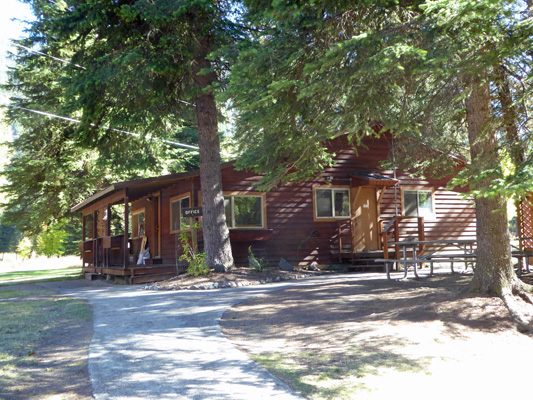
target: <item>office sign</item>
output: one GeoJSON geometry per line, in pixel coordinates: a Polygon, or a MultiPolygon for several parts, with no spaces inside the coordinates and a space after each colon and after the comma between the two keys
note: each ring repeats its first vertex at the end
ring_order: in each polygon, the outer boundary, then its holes
{"type": "Polygon", "coordinates": [[[191,207],[185,208],[185,207],[181,209],[182,215],[182,217],[199,217],[203,215],[202,212],[202,207],[191,207]]]}

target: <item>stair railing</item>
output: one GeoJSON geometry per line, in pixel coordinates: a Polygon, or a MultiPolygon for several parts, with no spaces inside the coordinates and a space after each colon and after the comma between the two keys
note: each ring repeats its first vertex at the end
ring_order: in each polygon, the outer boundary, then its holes
{"type": "MultiPolygon", "coordinates": [[[[418,217],[402,216],[396,215],[384,226],[384,220],[380,220],[380,232],[382,247],[384,254],[384,259],[389,259],[389,243],[392,241],[397,243],[400,239],[400,222],[411,219],[417,219],[417,231],[418,241],[425,241],[424,221],[424,217],[418,217]]],[[[395,252],[394,259],[400,259],[400,246],[394,245],[395,252]]],[[[425,245],[421,243],[418,254],[423,254],[425,245]]]]}

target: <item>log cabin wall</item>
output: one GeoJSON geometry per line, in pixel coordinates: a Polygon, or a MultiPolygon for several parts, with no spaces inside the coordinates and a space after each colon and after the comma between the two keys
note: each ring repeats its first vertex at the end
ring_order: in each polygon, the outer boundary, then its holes
{"type": "Polygon", "coordinates": [[[182,180],[173,185],[161,190],[160,200],[161,214],[161,257],[164,263],[176,263],[176,233],[171,233],[171,209],[170,204],[172,199],[178,196],[189,195],[191,199],[191,207],[197,207],[202,205],[198,201],[198,196],[200,185],[199,177],[194,177],[182,180]]]}
{"type": "MultiPolygon", "coordinates": [[[[235,262],[239,265],[247,265],[248,247],[252,248],[258,257],[266,257],[272,266],[276,266],[282,256],[295,265],[307,265],[314,261],[324,265],[338,263],[338,257],[331,254],[337,243],[339,221],[347,223],[350,219],[315,219],[314,200],[314,189],[318,187],[351,187],[350,173],[357,171],[376,171],[384,176],[393,178],[393,171],[381,170],[380,162],[388,158],[391,147],[386,136],[380,139],[368,138],[363,142],[367,147],[354,151],[343,138],[330,142],[330,148],[335,154],[335,165],[326,169],[319,178],[297,185],[283,185],[265,194],[266,226],[262,229],[230,229],[230,235],[235,262]]],[[[447,179],[435,180],[422,180],[405,173],[398,172],[399,188],[386,188],[377,212],[378,218],[388,221],[395,215],[397,206],[398,214],[402,216],[402,188],[433,191],[434,218],[425,218],[425,240],[461,238],[475,239],[475,212],[471,201],[462,199],[460,193],[446,190],[447,179]]],[[[171,232],[170,201],[178,196],[189,195],[192,207],[202,206],[199,176],[184,179],[160,191],[161,223],[161,257],[163,263],[176,263],[176,234],[171,232]]],[[[254,193],[253,186],[261,177],[245,171],[236,171],[230,166],[222,170],[223,190],[225,194],[254,193]]],[[[145,208],[145,231],[150,247],[154,240],[153,223],[154,219],[152,203],[145,197],[132,203],[132,212],[145,208]]],[[[401,236],[416,236],[416,223],[402,223],[401,236]]]]}
{"type": "MultiPolygon", "coordinates": [[[[330,144],[332,151],[336,153],[336,164],[326,170],[319,178],[297,185],[284,185],[266,193],[267,227],[271,232],[270,239],[265,241],[243,240],[238,241],[232,240],[232,245],[235,261],[239,264],[245,264],[249,245],[266,253],[271,264],[276,266],[281,256],[294,264],[307,265],[314,261],[320,264],[334,264],[338,261],[331,251],[337,246],[338,227],[339,219],[317,220],[314,215],[313,198],[313,187],[351,187],[350,172],[364,170],[379,171],[382,175],[393,178],[393,171],[381,170],[380,162],[388,158],[391,147],[385,136],[380,139],[369,138],[365,141],[366,149],[361,149],[356,153],[342,138],[330,144]]],[[[403,215],[401,188],[433,191],[434,218],[425,218],[425,240],[452,239],[476,239],[475,212],[472,201],[462,199],[461,193],[446,190],[448,179],[432,180],[423,180],[413,177],[407,173],[398,173],[399,188],[386,188],[378,211],[378,218],[388,221],[395,215],[397,206],[399,215],[403,215]]],[[[260,177],[229,169],[222,173],[223,179],[224,191],[248,191],[260,177]]],[[[417,235],[417,222],[401,224],[401,237],[417,235]]]]}

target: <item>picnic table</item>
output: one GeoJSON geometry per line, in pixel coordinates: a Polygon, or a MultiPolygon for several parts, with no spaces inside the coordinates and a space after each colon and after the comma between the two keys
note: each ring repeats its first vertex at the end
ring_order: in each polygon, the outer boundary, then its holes
{"type": "Polygon", "coordinates": [[[375,261],[386,263],[387,278],[390,279],[391,264],[396,263],[403,263],[404,275],[401,279],[406,279],[409,266],[413,266],[415,277],[419,278],[417,270],[418,265],[426,263],[430,263],[430,272],[428,276],[433,276],[433,262],[450,262],[452,273],[454,272],[453,266],[456,261],[464,262],[465,268],[463,272],[467,270],[469,262],[474,267],[476,256],[474,248],[476,241],[465,239],[437,240],[421,241],[408,239],[404,241],[392,242],[389,244],[400,246],[403,257],[398,259],[380,259],[375,261]],[[425,251],[426,246],[431,246],[431,250],[425,251]],[[450,251],[456,250],[454,254],[449,252],[444,253],[445,250],[450,251]],[[417,249],[424,249],[421,253],[417,249]]]}
{"type": "Polygon", "coordinates": [[[529,240],[533,240],[533,238],[527,237],[520,237],[516,238],[519,242],[519,247],[511,243],[512,257],[517,258],[519,262],[518,264],[517,273],[518,277],[521,277],[522,273],[522,267],[523,261],[525,258],[525,267],[527,272],[530,273],[530,264],[529,260],[533,255],[533,251],[529,250],[523,250],[521,245],[522,241],[529,240]]]}
{"type": "MultiPolygon", "coordinates": [[[[466,272],[469,264],[474,268],[475,262],[477,255],[474,248],[476,241],[463,239],[449,240],[418,241],[413,239],[402,241],[389,243],[401,247],[402,258],[396,259],[378,259],[377,262],[383,262],[386,266],[387,278],[390,279],[391,264],[396,263],[403,264],[404,274],[401,280],[407,279],[408,267],[413,266],[414,276],[419,279],[417,266],[426,263],[430,263],[430,271],[428,276],[433,276],[433,262],[450,262],[451,272],[454,273],[454,262],[463,262],[465,266],[463,272],[466,272]],[[418,250],[426,246],[432,246],[431,251],[423,251],[418,250]],[[454,253],[447,252],[443,253],[444,250],[451,250],[459,250],[454,253]]],[[[526,271],[531,273],[530,268],[529,258],[533,256],[533,251],[520,249],[518,246],[511,244],[511,257],[519,259],[519,263],[516,274],[520,277],[522,273],[522,262],[525,258],[526,271]]],[[[517,238],[520,240],[527,240],[533,238],[517,238]]]]}

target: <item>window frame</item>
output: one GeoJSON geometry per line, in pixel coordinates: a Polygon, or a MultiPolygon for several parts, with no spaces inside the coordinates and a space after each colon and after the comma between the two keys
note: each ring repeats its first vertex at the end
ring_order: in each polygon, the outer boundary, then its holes
{"type": "Polygon", "coordinates": [[[132,239],[137,238],[141,238],[145,236],[146,236],[146,212],[145,207],[141,208],[131,212],[131,235],[132,239]],[[143,236],[139,235],[140,231],[140,224],[137,228],[138,232],[137,233],[137,237],[134,233],[134,217],[140,214],[144,214],[143,231],[143,236]]]}
{"type": "Polygon", "coordinates": [[[266,193],[262,192],[257,192],[251,193],[249,192],[223,191],[224,201],[228,198],[230,198],[231,209],[231,213],[232,221],[226,221],[229,230],[256,230],[267,229],[266,197],[266,193]],[[261,212],[261,226],[234,226],[235,219],[234,206],[234,197],[251,197],[260,198],[261,204],[260,208],[261,212]]]}
{"type": "Polygon", "coordinates": [[[351,186],[318,186],[313,188],[313,213],[315,221],[335,221],[343,219],[347,219],[351,217],[352,211],[351,186]],[[332,216],[318,216],[317,193],[320,190],[330,190],[331,192],[332,216]],[[348,193],[348,215],[339,216],[335,216],[335,202],[334,195],[335,191],[344,191],[348,193]]]}
{"type": "Polygon", "coordinates": [[[179,225],[181,228],[181,218],[182,220],[181,212],[182,208],[181,207],[181,201],[187,198],[189,199],[189,207],[192,207],[192,197],[190,192],[187,192],[180,195],[169,198],[169,219],[170,224],[169,229],[171,234],[173,233],[177,233],[191,231],[190,220],[189,222],[189,226],[187,229],[183,229],[173,230],[172,217],[172,203],[179,202],[179,209],[178,213],[179,221],[179,225]]]}
{"type": "Polygon", "coordinates": [[[435,193],[433,188],[421,187],[406,187],[401,189],[401,196],[402,214],[403,216],[416,218],[417,217],[421,217],[429,219],[436,219],[435,200],[435,193]],[[419,196],[420,192],[430,193],[431,205],[431,213],[428,215],[420,215],[419,196]],[[406,215],[406,210],[405,193],[407,192],[416,192],[417,205],[416,208],[416,215],[406,215]]]}
{"type": "Polygon", "coordinates": [[[96,236],[94,232],[95,228],[95,218],[94,211],[83,216],[83,227],[85,234],[83,241],[88,241],[92,240],[96,238],[95,236],[96,236]],[[88,220],[88,219],[91,219],[90,224],[88,220]],[[90,229],[88,229],[89,227],[89,223],[90,225],[90,229]]]}

